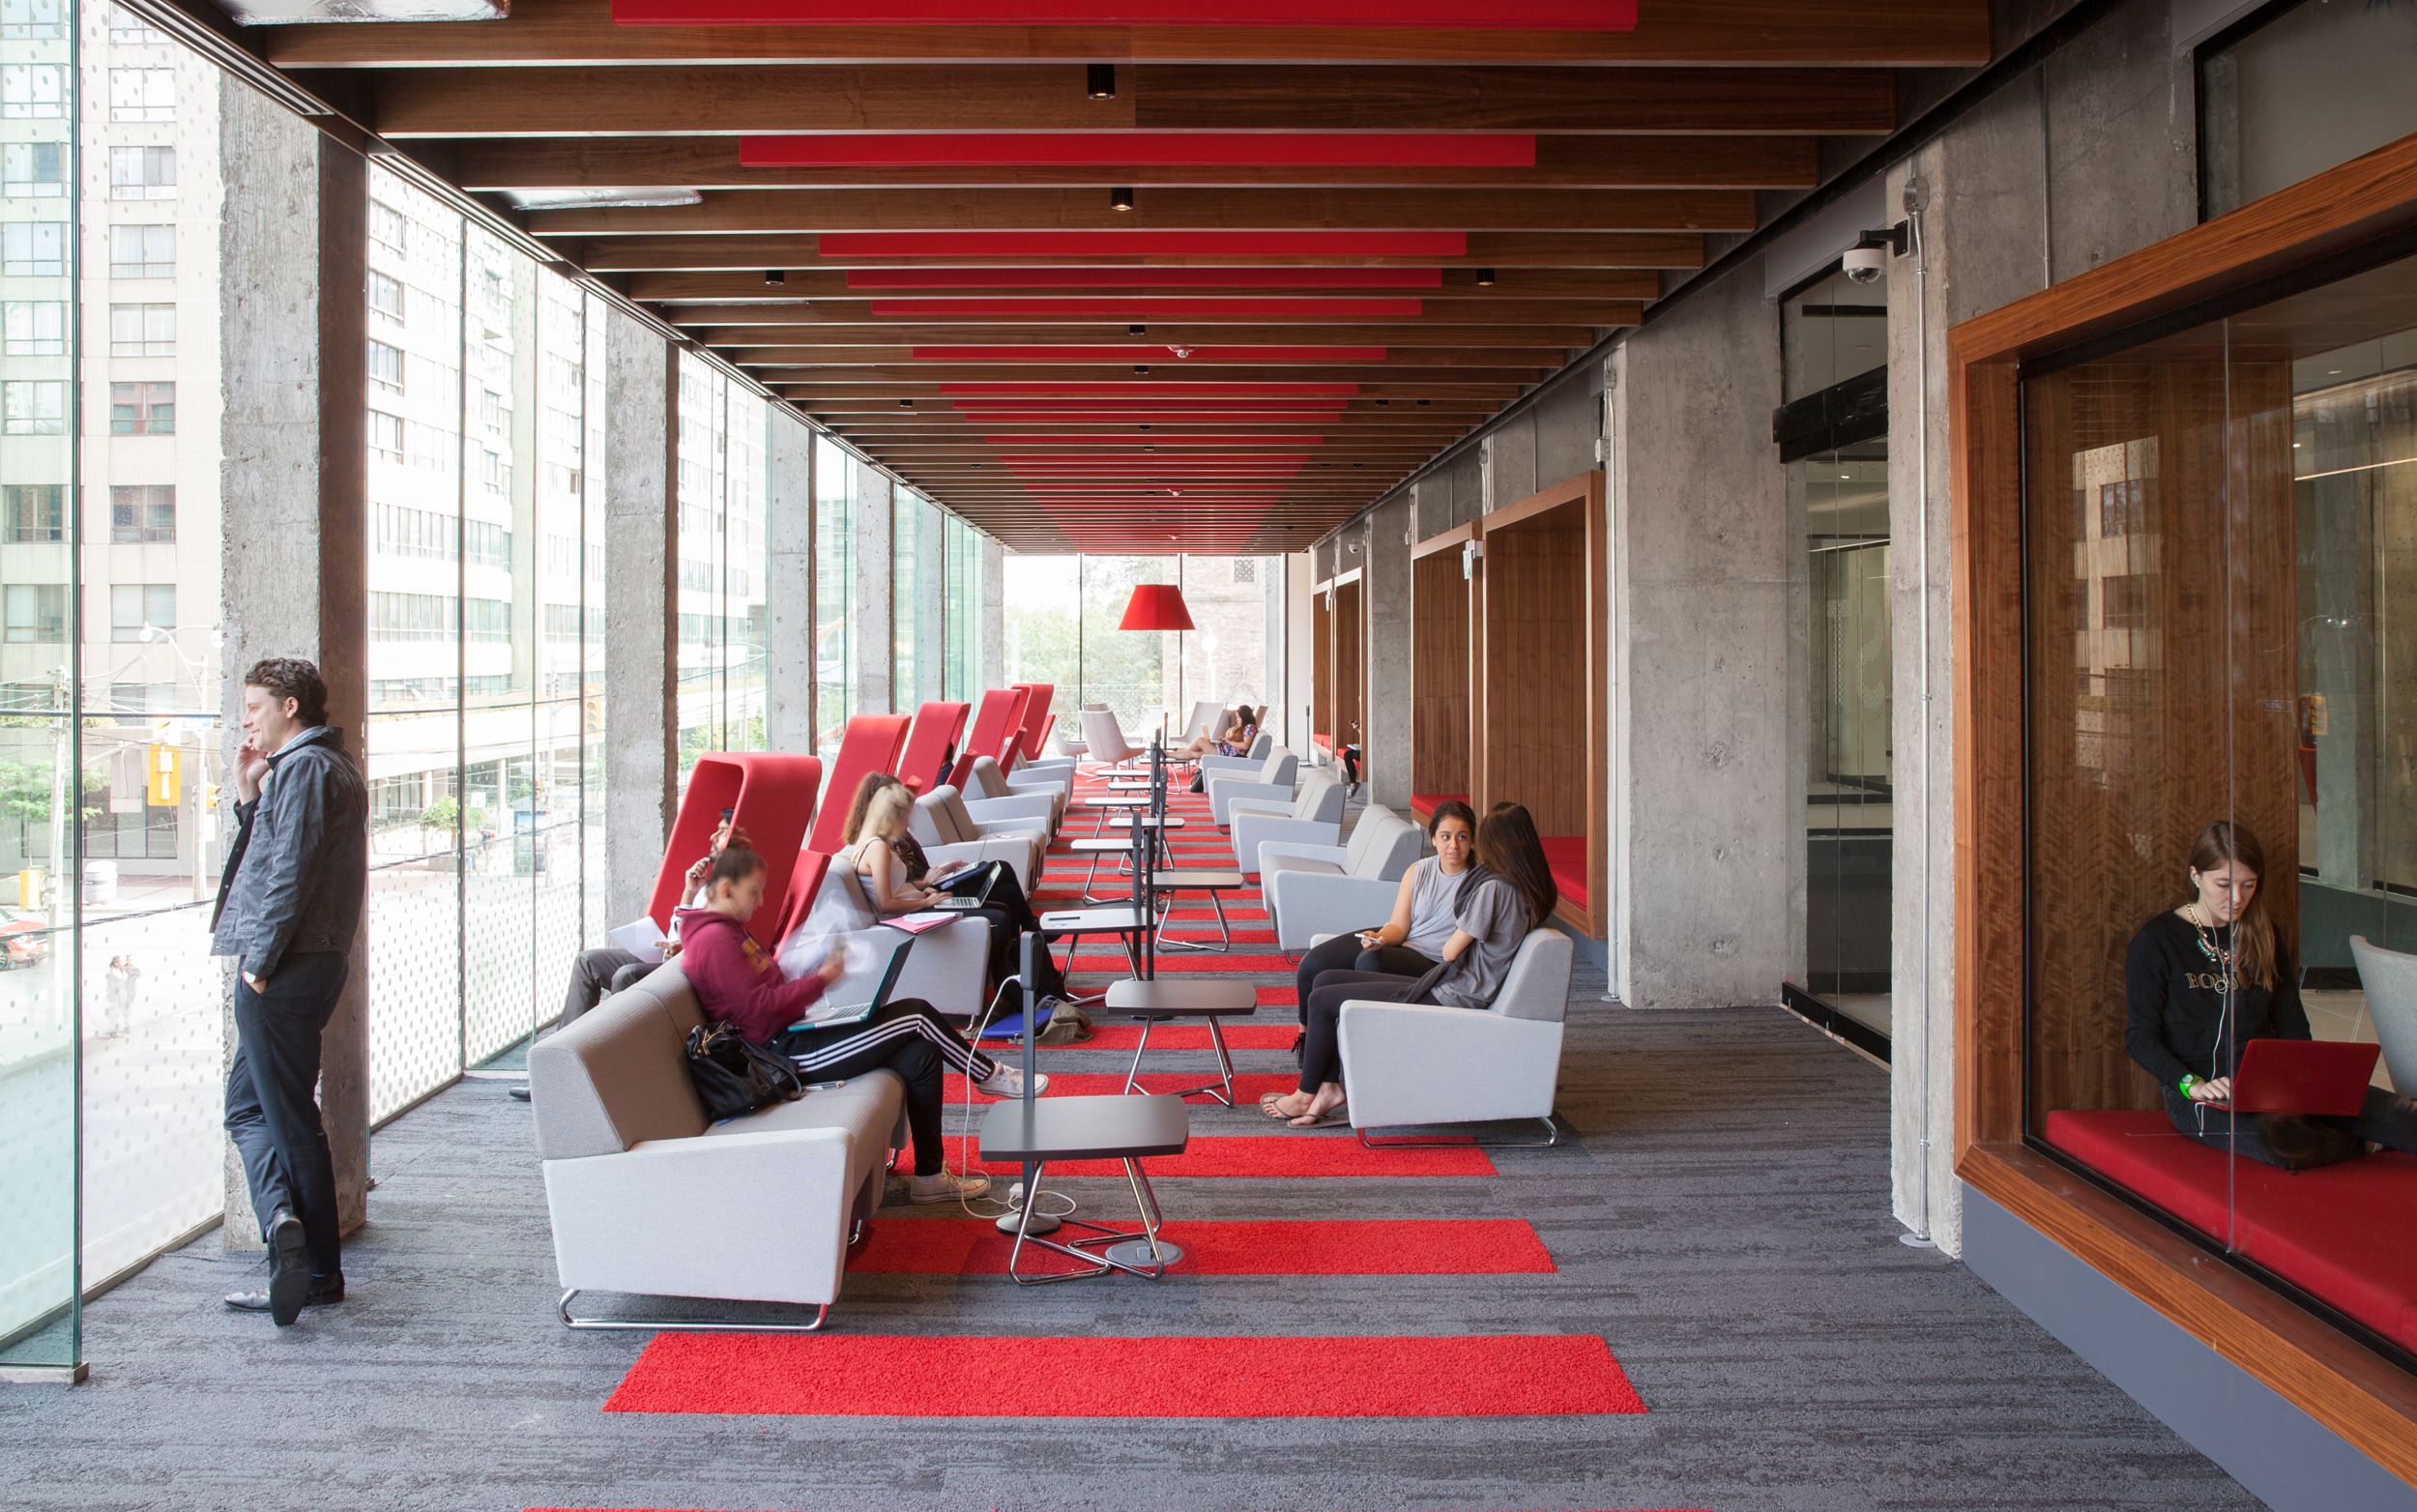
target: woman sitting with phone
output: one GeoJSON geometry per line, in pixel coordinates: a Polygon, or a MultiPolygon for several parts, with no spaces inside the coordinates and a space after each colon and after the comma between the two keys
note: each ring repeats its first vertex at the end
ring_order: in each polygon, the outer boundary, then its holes
{"type": "Polygon", "coordinates": [[[1263,1096],[1260,1107],[1268,1117],[1301,1129],[1344,1121],[1346,1099],[1339,1044],[1339,1018],[1344,1003],[1354,1001],[1418,1003],[1478,1010],[1489,1007],[1527,935],[1549,917],[1558,895],[1531,818],[1522,804],[1500,803],[1477,825],[1474,864],[1454,888],[1454,930],[1441,948],[1442,965],[1422,976],[1339,970],[1324,972],[1312,986],[1303,1039],[1302,1067],[1296,1091],[1263,1096]]]}
{"type": "Polygon", "coordinates": [[[1438,804],[1428,821],[1428,835],[1437,855],[1417,860],[1403,877],[1389,920],[1377,929],[1337,936],[1310,948],[1296,971],[1296,998],[1301,1024],[1306,1025],[1311,993],[1319,974],[1336,970],[1417,976],[1439,965],[1455,929],[1455,898],[1473,862],[1477,819],[1469,804],[1451,799],[1438,804]]]}
{"type": "MultiPolygon", "coordinates": [[[[924,851],[909,830],[914,796],[896,776],[875,772],[862,779],[844,827],[849,865],[862,878],[876,912],[884,917],[934,908],[944,897],[976,899],[975,907],[956,910],[985,921],[990,933],[986,991],[1013,981],[1019,974],[1018,943],[1023,933],[1038,929],[1037,920],[1011,868],[998,861],[934,873],[924,851]]],[[[1063,995],[1066,982],[1044,945],[1036,951],[1036,978],[1045,1003],[1063,995]]],[[[1011,1011],[1021,1005],[1019,985],[1008,994],[1011,1011]]]]}
{"type": "MultiPolygon", "coordinates": [[[[887,1066],[906,1082],[906,1109],[915,1155],[910,1201],[929,1205],[980,1195],[989,1185],[985,1176],[950,1174],[944,1163],[942,1066],[951,1066],[993,1096],[1022,1096],[1022,1074],[974,1050],[922,1000],[893,1000],[864,1018],[820,1026],[814,1021],[829,988],[845,971],[845,953],[835,949],[816,970],[791,979],[746,927],[763,903],[768,869],[758,853],[736,844],[724,848],[709,871],[703,906],[683,911],[684,949],[680,963],[707,1020],[728,1020],[743,1037],[790,1058],[809,1081],[840,1080],[887,1066]]],[[[1045,1090],[1046,1077],[1035,1077],[1034,1092],[1045,1090]]]]}
{"type": "Polygon", "coordinates": [[[2126,953],[2126,1051],[2156,1080],[2171,1123],[2185,1136],[2286,1170],[2311,1169],[2364,1153],[2368,1143],[2417,1150],[2417,1100],[2371,1089],[2356,1118],[2234,1113],[2228,1106],[2243,1050],[2254,1038],[2306,1040],[2313,1038],[2292,961],[2258,895],[2263,847],[2246,827],[2219,820],[2207,826],[2194,843],[2188,865],[2193,900],[2150,917],[2134,936],[2126,953]]]}

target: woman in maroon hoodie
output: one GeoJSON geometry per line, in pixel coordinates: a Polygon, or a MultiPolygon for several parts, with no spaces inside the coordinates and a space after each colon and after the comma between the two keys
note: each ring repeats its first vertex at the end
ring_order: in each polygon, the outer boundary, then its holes
{"type": "Polygon", "coordinates": [[[970,1048],[926,1002],[896,999],[865,1020],[824,1028],[811,1025],[812,1009],[844,968],[838,951],[817,972],[791,980],[745,926],[763,903],[767,868],[760,855],[735,843],[720,852],[707,877],[704,906],[682,913],[682,967],[708,1019],[728,1019],[745,1038],[789,1056],[811,1080],[838,1080],[887,1066],[902,1078],[916,1162],[910,1200],[920,1205],[951,1202],[987,1191],[987,1178],[976,1173],[959,1177],[945,1169],[942,1122],[944,1061],[995,1096],[1021,1096],[1022,1074],[970,1048]]]}

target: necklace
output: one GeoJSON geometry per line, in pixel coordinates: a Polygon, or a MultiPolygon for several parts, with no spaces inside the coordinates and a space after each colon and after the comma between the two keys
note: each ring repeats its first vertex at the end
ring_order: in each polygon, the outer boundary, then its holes
{"type": "Polygon", "coordinates": [[[2220,946],[2213,929],[2206,921],[2200,906],[2196,903],[2190,906],[2189,916],[2195,930],[2199,949],[2206,958],[2218,964],[2228,978],[2231,973],[2233,955],[2229,936],[2229,925],[2225,944],[2220,946]]]}

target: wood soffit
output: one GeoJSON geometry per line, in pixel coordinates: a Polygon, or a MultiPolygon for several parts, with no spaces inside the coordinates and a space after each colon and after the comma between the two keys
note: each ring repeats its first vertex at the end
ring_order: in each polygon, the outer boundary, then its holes
{"type": "Polygon", "coordinates": [[[1902,71],[1978,68],[1992,57],[1987,0],[1878,0],[1848,10],[1808,0],[1645,0],[1633,31],[1526,31],[1490,27],[615,25],[610,0],[518,0],[501,21],[243,27],[237,41],[445,181],[485,198],[561,258],[648,307],[881,463],[1017,550],[1299,551],[1613,330],[1637,323],[1670,273],[1704,267],[1706,236],[1753,231],[1764,197],[1817,187],[1824,138],[1874,138],[1896,129],[1902,71]],[[1028,438],[1079,437],[1087,465],[1059,478],[1013,460],[1028,438]],[[560,204],[632,190],[697,192],[691,205],[560,204]],[[1173,482],[1172,451],[1227,470],[1173,482]],[[1232,469],[1299,452],[1311,459],[1242,478],[1232,469]],[[1114,66],[1114,98],[1090,98],[1091,70],[1114,66]]]}

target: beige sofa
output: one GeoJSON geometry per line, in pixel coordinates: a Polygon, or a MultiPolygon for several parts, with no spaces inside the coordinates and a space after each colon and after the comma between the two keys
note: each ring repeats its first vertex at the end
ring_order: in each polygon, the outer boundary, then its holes
{"type": "Polygon", "coordinates": [[[687,1078],[684,1044],[700,1018],[696,998],[676,963],[665,965],[531,1049],[528,1073],[562,1294],[559,1315],[568,1327],[774,1330],[819,1327],[843,1280],[848,1243],[881,1200],[889,1152],[905,1145],[902,1082],[886,1068],[711,1126],[687,1078]],[[818,1309],[810,1324],[574,1316],[570,1303],[582,1291],[812,1305],[818,1309]]]}

